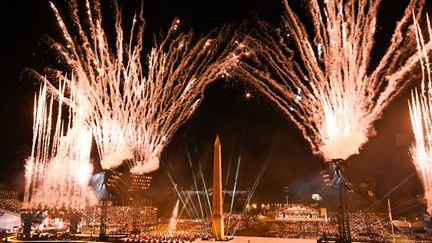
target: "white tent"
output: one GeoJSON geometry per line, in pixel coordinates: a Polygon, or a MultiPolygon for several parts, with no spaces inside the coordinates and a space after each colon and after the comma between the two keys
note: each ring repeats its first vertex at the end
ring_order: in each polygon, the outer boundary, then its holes
{"type": "Polygon", "coordinates": [[[19,227],[21,222],[20,217],[12,214],[0,212],[0,229],[5,229],[9,232],[11,232],[17,230],[19,227]]]}

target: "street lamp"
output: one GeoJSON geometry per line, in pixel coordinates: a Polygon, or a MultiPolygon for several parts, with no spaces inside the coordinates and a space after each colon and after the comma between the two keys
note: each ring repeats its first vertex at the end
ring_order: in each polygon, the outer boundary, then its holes
{"type": "Polygon", "coordinates": [[[284,190],[286,202],[286,207],[288,207],[288,201],[289,195],[288,195],[290,190],[289,186],[284,186],[283,188],[284,190]]]}
{"type": "Polygon", "coordinates": [[[312,198],[315,202],[315,206],[318,206],[318,202],[321,201],[322,201],[322,197],[318,194],[312,194],[312,198]]]}

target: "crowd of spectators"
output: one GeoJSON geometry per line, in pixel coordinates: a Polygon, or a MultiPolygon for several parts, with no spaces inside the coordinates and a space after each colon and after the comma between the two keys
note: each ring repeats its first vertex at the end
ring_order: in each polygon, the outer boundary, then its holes
{"type": "Polygon", "coordinates": [[[180,220],[177,225],[177,230],[169,231],[167,227],[166,223],[161,223],[158,228],[159,229],[149,232],[144,232],[137,234],[132,234],[127,237],[122,239],[123,242],[163,242],[179,243],[192,242],[198,239],[210,239],[211,235],[211,224],[210,220],[180,220]]]}
{"type": "Polygon", "coordinates": [[[198,239],[202,239],[209,238],[209,235],[205,232],[198,230],[190,230],[186,231],[163,232],[152,232],[137,234],[133,234],[128,237],[123,239],[124,242],[146,242],[144,243],[151,242],[166,242],[175,243],[192,242],[198,239]]]}
{"type": "Polygon", "coordinates": [[[10,211],[14,212],[18,212],[21,210],[22,206],[22,202],[18,200],[18,193],[12,190],[10,190],[0,189],[0,208],[10,211]]]}
{"type": "MultiPolygon", "coordinates": [[[[330,240],[335,240],[338,236],[338,230],[337,215],[335,214],[330,217],[332,220],[327,222],[323,221],[300,221],[274,221],[264,236],[283,238],[318,238],[330,240]]],[[[365,213],[350,213],[349,217],[350,221],[349,222],[351,237],[352,241],[365,242],[388,242],[392,237],[391,226],[387,217],[385,214],[365,213]]],[[[405,239],[410,242],[432,242],[432,235],[427,233],[412,232],[401,232],[396,229],[396,233],[395,237],[398,239],[405,239]]]]}
{"type": "Polygon", "coordinates": [[[231,215],[224,217],[224,227],[225,235],[229,236],[233,235],[238,231],[244,230],[244,229],[248,228],[253,227],[256,223],[255,217],[249,214],[231,214],[231,215]]]}
{"type": "MultiPolygon", "coordinates": [[[[318,238],[335,239],[338,235],[337,215],[332,215],[333,220],[327,222],[325,221],[300,221],[302,222],[294,221],[275,221],[270,227],[266,235],[272,237],[297,238],[318,238]]],[[[368,213],[351,213],[349,219],[351,238],[356,241],[377,241],[375,242],[383,241],[391,237],[390,224],[386,222],[385,217],[380,217],[376,214],[368,213]]]]}
{"type": "Polygon", "coordinates": [[[351,237],[358,241],[375,241],[379,242],[391,238],[391,226],[388,219],[386,219],[386,215],[382,215],[371,213],[352,213],[349,215],[350,221],[349,220],[350,225],[351,237]]]}
{"type": "Polygon", "coordinates": [[[330,239],[335,238],[337,234],[337,224],[333,222],[317,221],[316,222],[312,221],[274,221],[271,225],[265,236],[269,237],[286,238],[313,238],[315,239],[324,236],[330,239]]]}
{"type": "MultiPolygon", "coordinates": [[[[147,206],[143,207],[117,206],[107,206],[107,217],[106,221],[107,233],[112,234],[121,234],[128,233],[132,231],[143,231],[149,228],[149,226],[155,225],[157,222],[157,208],[147,206]]],[[[95,233],[95,231],[99,229],[102,209],[99,207],[95,207],[95,208],[88,210],[84,213],[83,221],[81,225],[81,231],[89,233],[95,233]]]]}
{"type": "MultiPolygon", "coordinates": [[[[106,227],[108,235],[119,234],[129,235],[122,242],[191,242],[197,239],[211,238],[211,220],[179,220],[177,230],[171,232],[167,231],[167,222],[158,221],[157,214],[157,208],[149,206],[136,207],[128,206],[118,206],[108,205],[107,210],[106,227]]],[[[278,220],[273,217],[268,216],[261,218],[257,215],[246,213],[240,214],[224,215],[225,236],[241,235],[241,231],[249,232],[256,231],[259,236],[286,238],[302,238],[335,240],[338,236],[338,213],[331,213],[327,221],[311,219],[295,220],[288,219],[278,220]]],[[[388,242],[392,237],[391,225],[386,214],[368,213],[358,212],[349,214],[349,222],[352,241],[369,242],[388,242]]],[[[90,233],[94,236],[99,234],[100,222],[102,210],[100,206],[86,210],[80,213],[79,232],[90,233]]],[[[409,231],[401,231],[396,228],[396,239],[419,242],[432,242],[432,235],[429,233],[409,231]]],[[[68,230],[62,229],[55,233],[46,231],[52,224],[40,224],[35,233],[36,238],[45,239],[71,237],[67,235],[68,230]]],[[[16,212],[20,212],[23,203],[15,198],[0,198],[0,208],[16,212]]],[[[67,225],[67,217],[63,223],[67,225]]]]}
{"type": "Polygon", "coordinates": [[[22,206],[22,202],[16,199],[0,199],[0,208],[4,209],[9,211],[18,212],[20,211],[22,206]]]}
{"type": "Polygon", "coordinates": [[[396,235],[396,239],[401,239],[400,242],[404,241],[407,242],[425,243],[429,243],[432,242],[432,236],[430,233],[422,232],[397,232],[396,235]]]}

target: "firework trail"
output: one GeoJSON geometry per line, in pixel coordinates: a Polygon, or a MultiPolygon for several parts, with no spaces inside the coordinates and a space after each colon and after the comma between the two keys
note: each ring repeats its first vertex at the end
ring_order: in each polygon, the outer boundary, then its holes
{"type": "MultiPolygon", "coordinates": [[[[421,57],[420,61],[422,73],[422,82],[420,92],[416,89],[412,91],[411,98],[408,102],[412,127],[415,139],[415,143],[411,146],[410,151],[414,165],[421,180],[424,188],[427,207],[429,214],[432,214],[432,80],[430,67],[430,63],[428,55],[428,43],[425,42],[419,25],[416,21],[416,37],[419,57],[421,57]]],[[[429,38],[431,41],[432,34],[432,30],[428,17],[427,22],[429,38]]]]}
{"type": "Polygon", "coordinates": [[[64,44],[52,41],[51,45],[69,73],[51,69],[46,72],[51,76],[50,91],[54,94],[59,93],[58,87],[55,86],[56,80],[67,80],[67,89],[72,87],[71,79],[76,79],[81,88],[82,94],[88,102],[89,115],[85,119],[91,126],[103,168],[112,168],[118,166],[125,160],[129,161],[130,170],[134,173],[146,173],[158,168],[160,154],[172,137],[177,128],[191,116],[203,98],[204,89],[209,82],[228,74],[228,70],[237,62],[238,56],[230,52],[231,44],[226,37],[231,36],[234,28],[227,25],[211,31],[205,36],[196,37],[192,32],[178,33],[180,19],[175,19],[166,36],[160,41],[155,41],[147,57],[146,63],[142,63],[144,44],[143,40],[144,26],[143,9],[133,17],[130,30],[127,34],[123,33],[121,11],[114,0],[115,24],[115,45],[110,40],[102,26],[101,6],[98,0],[91,1],[87,0],[82,7],[75,1],[69,1],[70,18],[65,20],[55,6],[51,4],[64,37],[64,44]],[[65,23],[71,23],[69,28],[65,23]]]}
{"type": "Polygon", "coordinates": [[[409,36],[414,36],[414,29],[411,23],[410,14],[414,10],[420,13],[423,7],[423,1],[411,0],[400,21],[396,23],[396,27],[386,50],[377,65],[370,65],[371,53],[374,43],[377,16],[380,0],[321,1],[317,0],[305,1],[313,28],[308,32],[306,26],[294,12],[287,0],[283,0],[285,11],[282,22],[282,28],[276,30],[263,21],[256,20],[256,27],[244,35],[245,43],[244,47],[247,57],[239,66],[238,75],[255,85],[293,121],[311,145],[314,153],[322,155],[326,161],[337,158],[344,159],[358,153],[360,149],[374,133],[373,122],[379,118],[383,110],[407,82],[406,77],[418,61],[418,57],[415,52],[415,40],[409,36]]]}
{"type": "MultiPolygon", "coordinates": [[[[92,190],[89,185],[89,180],[93,171],[93,167],[90,161],[90,153],[92,137],[90,129],[83,118],[84,109],[69,109],[69,115],[67,120],[62,118],[63,114],[62,110],[64,86],[60,85],[59,89],[61,92],[58,98],[58,109],[54,109],[54,102],[52,97],[50,98],[47,92],[47,87],[44,83],[39,90],[39,95],[35,96],[33,131],[33,142],[31,155],[27,160],[25,174],[26,180],[24,202],[24,208],[58,208],[81,209],[95,204],[97,200],[92,190]]],[[[74,95],[80,95],[73,90],[69,99],[74,102],[80,102],[81,97],[74,95]]]]}

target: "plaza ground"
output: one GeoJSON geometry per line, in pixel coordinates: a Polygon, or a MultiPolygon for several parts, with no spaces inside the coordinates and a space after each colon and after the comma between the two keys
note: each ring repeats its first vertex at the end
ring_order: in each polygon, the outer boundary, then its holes
{"type": "MultiPolygon", "coordinates": [[[[230,240],[226,242],[233,243],[315,243],[318,241],[315,239],[296,239],[280,238],[260,237],[239,236],[237,236],[230,240]]],[[[194,242],[198,242],[201,243],[212,242],[220,242],[222,241],[206,240],[199,240],[194,242]]]]}

